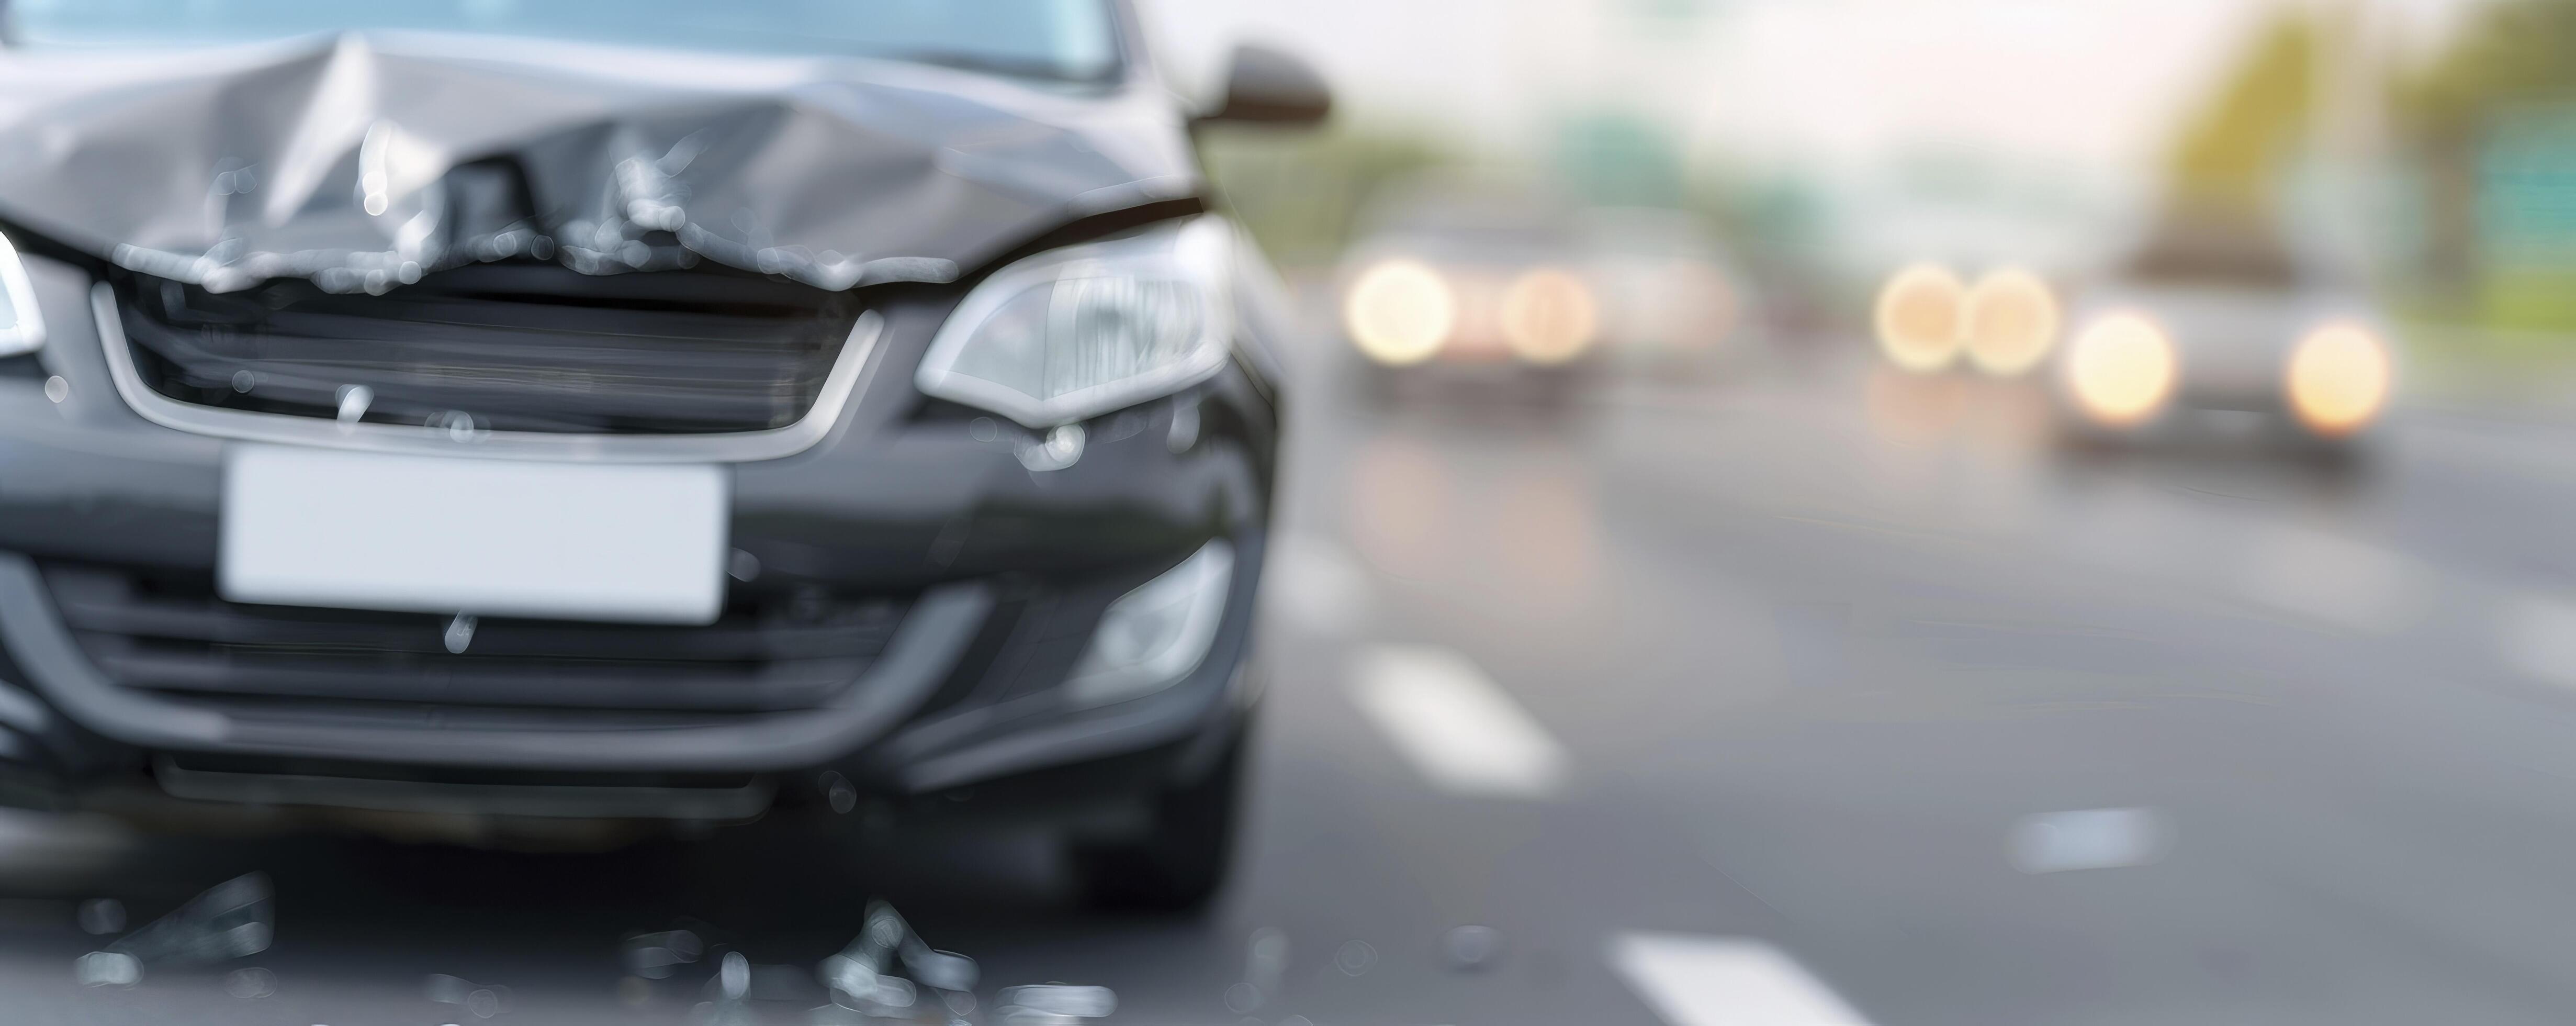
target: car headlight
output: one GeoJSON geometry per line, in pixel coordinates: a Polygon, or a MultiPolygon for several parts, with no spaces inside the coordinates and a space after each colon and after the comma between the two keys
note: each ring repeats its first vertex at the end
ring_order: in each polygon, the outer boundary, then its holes
{"type": "Polygon", "coordinates": [[[2035,274],[2015,267],[1992,271],[1980,279],[1967,295],[1964,314],[1964,331],[1969,359],[1981,371],[2001,378],[2024,374],[2041,362],[2055,344],[2061,323],[2057,299],[2047,284],[2035,274]]]}
{"type": "Polygon", "coordinates": [[[2143,315],[2119,312],[2096,321],[2076,338],[2066,358],[2067,383],[2078,404],[2091,418],[2109,427],[2129,427],[2145,422],[2161,411],[2171,396],[2179,376],[2179,363],[2175,345],[2162,328],[2143,315]]]}
{"type": "Polygon", "coordinates": [[[1457,298],[1449,283],[1432,267],[1414,260],[1391,260],[1368,269],[1351,284],[1344,306],[1345,327],[1354,345],[1373,361],[1390,366],[1403,366],[1425,362],[1437,354],[1455,331],[1458,319],[1457,298]]]}
{"type": "Polygon", "coordinates": [[[998,412],[1032,429],[1071,423],[1180,390],[1215,375],[1229,359],[1232,322],[1228,285],[1233,241],[1227,221],[1205,217],[1108,240],[1050,251],[1010,264],[973,289],[936,336],[915,378],[922,393],[998,412]]]}
{"type": "Polygon", "coordinates": [[[1920,263],[1897,272],[1882,288],[1875,304],[1874,323],[1882,350],[1889,359],[1904,370],[1926,373],[1943,369],[1957,357],[1962,343],[1961,327],[1966,290],[1957,276],[1945,267],[1920,263]]]}
{"type": "Polygon", "coordinates": [[[2285,372],[2285,389],[2292,412],[2311,432],[2330,438],[2348,436],[2368,426],[2383,410],[2391,392],[2392,364],[2386,345],[2369,330],[2354,324],[2329,324],[2313,330],[2294,347],[2285,372]]]}
{"type": "Polygon", "coordinates": [[[45,330],[29,276],[17,251],[4,234],[0,236],[0,357],[20,355],[36,351],[45,342],[45,330]]]}
{"type": "Polygon", "coordinates": [[[1520,358],[1538,365],[1561,365],[1581,355],[1594,342],[1599,326],[1598,306],[1590,288],[1577,277],[1559,270],[1541,269],[1522,274],[1506,291],[1501,308],[1501,328],[1506,342],[1520,358]]]}
{"type": "Polygon", "coordinates": [[[1067,690],[1074,703],[1087,707],[1127,700],[1166,689],[1194,671],[1205,659],[1221,621],[1232,577],[1233,553],[1229,542],[1214,540],[1173,569],[1119,598],[1108,607],[1085,653],[1069,679],[1067,690]]]}

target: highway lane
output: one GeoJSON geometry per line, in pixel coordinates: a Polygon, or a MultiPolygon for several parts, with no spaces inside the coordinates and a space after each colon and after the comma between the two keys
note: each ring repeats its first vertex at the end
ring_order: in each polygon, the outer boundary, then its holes
{"type": "Polygon", "coordinates": [[[1383,411],[1317,397],[1300,408],[1286,520],[1264,610],[1271,680],[1239,884],[1204,922],[1099,918],[1070,907],[1040,847],[1027,838],[964,836],[875,844],[770,826],[598,856],[524,856],[331,838],[144,838],[95,822],[12,816],[0,838],[0,987],[27,1022],[474,1022],[472,1009],[431,1000],[431,973],[507,987],[506,1022],[690,1022],[710,969],[654,984],[624,983],[616,943],[625,932],[688,925],[777,971],[757,1021],[804,1023],[820,996],[788,985],[855,934],[870,896],[894,900],[931,943],[978,958],[986,987],[1055,980],[1111,986],[1134,1023],[1785,1023],[2556,1022],[2570,1017],[2576,906],[2558,866],[2576,845],[2576,605],[2576,548],[2562,541],[2576,481],[2575,430],[2551,421],[2423,411],[2397,424],[2385,456],[2362,475],[2214,452],[2067,463],[2039,444],[2024,400],[1992,389],[1892,383],[1855,365],[1833,364],[1688,387],[1625,387],[1555,417],[1442,401],[1383,411]],[[254,868],[277,881],[276,946],[242,963],[154,974],[132,990],[76,986],[73,959],[101,943],[77,927],[77,902],[112,896],[142,920],[254,868]],[[267,971],[265,996],[228,994],[227,972],[267,971]]]}
{"type": "MultiPolygon", "coordinates": [[[[1584,676],[1580,660],[1522,678],[1585,767],[1647,794],[1637,802],[1690,834],[1725,884],[1750,890],[1785,921],[1785,942],[1881,1022],[2464,1021],[2552,1021],[2570,1005],[2553,972],[2568,909],[2550,898],[2568,823],[2566,643],[2550,638],[2562,600],[2557,518],[2571,477],[2548,443],[2562,428],[2479,418],[2411,417],[2364,475],[2211,453],[2066,465],[2020,436],[1959,416],[1926,429],[1811,390],[1755,390],[1612,421],[1569,466],[1594,486],[1596,525],[1629,627],[1665,657],[1661,666],[1584,676]],[[2118,847],[2121,830],[2148,835],[2118,869],[2033,874],[2027,847],[2118,847]]],[[[1479,639],[1502,665],[1532,665],[1528,631],[1499,630],[1479,639]]],[[[1468,587],[1418,605],[1454,609],[1492,591],[1468,587]]]]}

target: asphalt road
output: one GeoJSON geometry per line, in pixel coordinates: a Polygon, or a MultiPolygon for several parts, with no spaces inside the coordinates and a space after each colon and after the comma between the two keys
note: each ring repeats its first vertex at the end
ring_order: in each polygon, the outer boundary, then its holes
{"type": "Polygon", "coordinates": [[[1291,505],[1264,601],[1273,686],[1255,752],[1251,822],[1235,888],[1205,921],[1097,918],[1074,909],[1037,843],[1001,835],[886,846],[759,828],[590,856],[509,855],[336,838],[145,838],[104,823],[19,816],[0,821],[0,1018],[13,1023],[375,1024],[688,1022],[704,988],[703,963],[659,984],[625,980],[617,943],[629,931],[689,927],[760,965],[753,1021],[803,1024],[822,995],[797,983],[856,933],[870,897],[893,900],[929,943],[979,960],[987,1005],[999,985],[1061,981],[1114,987],[1123,1024],[1634,1023],[1708,1024],[2557,1023],[2576,1013],[2576,619],[2576,427],[2543,420],[2411,410],[2357,470],[2206,448],[2069,462],[2040,444],[2027,396],[1969,384],[1901,382],[1834,364],[1618,389],[1551,416],[1442,398],[1386,412],[1314,396],[1299,410],[1291,505]],[[224,879],[257,869],[276,884],[275,945],[249,960],[152,974],[134,988],[78,986],[79,901],[114,897],[140,923],[224,879]],[[499,998],[478,1007],[433,1001],[433,973],[473,981],[499,998]]]}

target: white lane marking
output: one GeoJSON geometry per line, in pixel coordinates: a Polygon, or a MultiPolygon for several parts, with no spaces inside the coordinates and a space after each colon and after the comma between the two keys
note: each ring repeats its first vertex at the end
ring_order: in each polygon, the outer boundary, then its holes
{"type": "Polygon", "coordinates": [[[1491,797],[1544,798],[1562,792],[1568,772],[1568,755],[1538,722],[1463,654],[1437,646],[1373,645],[1359,651],[1352,686],[1355,703],[1433,785],[1454,792],[1491,797]]]}
{"type": "Polygon", "coordinates": [[[2009,837],[2008,856],[2015,869],[2032,874],[2135,867],[2154,863],[2170,850],[2174,831],[2165,816],[2149,808],[2114,808],[2048,813],[2029,816],[2016,823],[2009,837]]]}
{"type": "Polygon", "coordinates": [[[1868,1026],[1867,1020],[1792,959],[1767,944],[1747,939],[1652,933],[1626,933],[1613,938],[1606,957],[1614,970],[1672,1026],[1868,1026]]]}
{"type": "Polygon", "coordinates": [[[2424,613],[2422,580],[2412,559],[2398,552],[2322,530],[2282,525],[2258,530],[2236,582],[2241,592],[2256,601],[2297,615],[2364,632],[2393,633],[2412,625],[2424,613]]]}
{"type": "Polygon", "coordinates": [[[1311,535],[1282,536],[1272,547],[1263,578],[1269,597],[1291,626],[1310,634],[1349,635],[1369,618],[1373,595],[1366,573],[1355,558],[1334,541],[1311,535]]]}
{"type": "Polygon", "coordinates": [[[2561,686],[2576,687],[2576,602],[2551,596],[2527,595],[2508,600],[2498,614],[2498,643],[2505,662],[2515,670],[2538,680],[2561,686]]]}

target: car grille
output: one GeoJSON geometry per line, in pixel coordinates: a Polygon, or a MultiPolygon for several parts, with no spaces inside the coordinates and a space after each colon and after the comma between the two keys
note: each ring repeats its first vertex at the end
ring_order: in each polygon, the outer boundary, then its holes
{"type": "Polygon", "coordinates": [[[463,655],[444,648],[445,616],[237,604],[216,597],[211,575],[131,571],[94,565],[53,564],[42,569],[63,621],[91,661],[115,684],[252,715],[337,718],[358,722],[430,720],[447,727],[631,728],[704,723],[716,717],[814,708],[843,692],[881,654],[909,605],[896,599],[800,593],[772,599],[736,598],[713,626],[689,628],[502,619],[482,619],[463,655]]]}
{"type": "Polygon", "coordinates": [[[795,423],[813,406],[862,311],[857,297],[751,274],[708,268],[594,277],[549,264],[498,263],[450,269],[380,295],[326,293],[303,281],[283,280],[238,293],[215,294],[174,281],[137,276],[118,283],[123,327],[143,381],[167,399],[218,408],[335,420],[353,388],[369,390],[362,419],[374,423],[524,432],[598,434],[713,434],[775,429],[795,423]]]}

